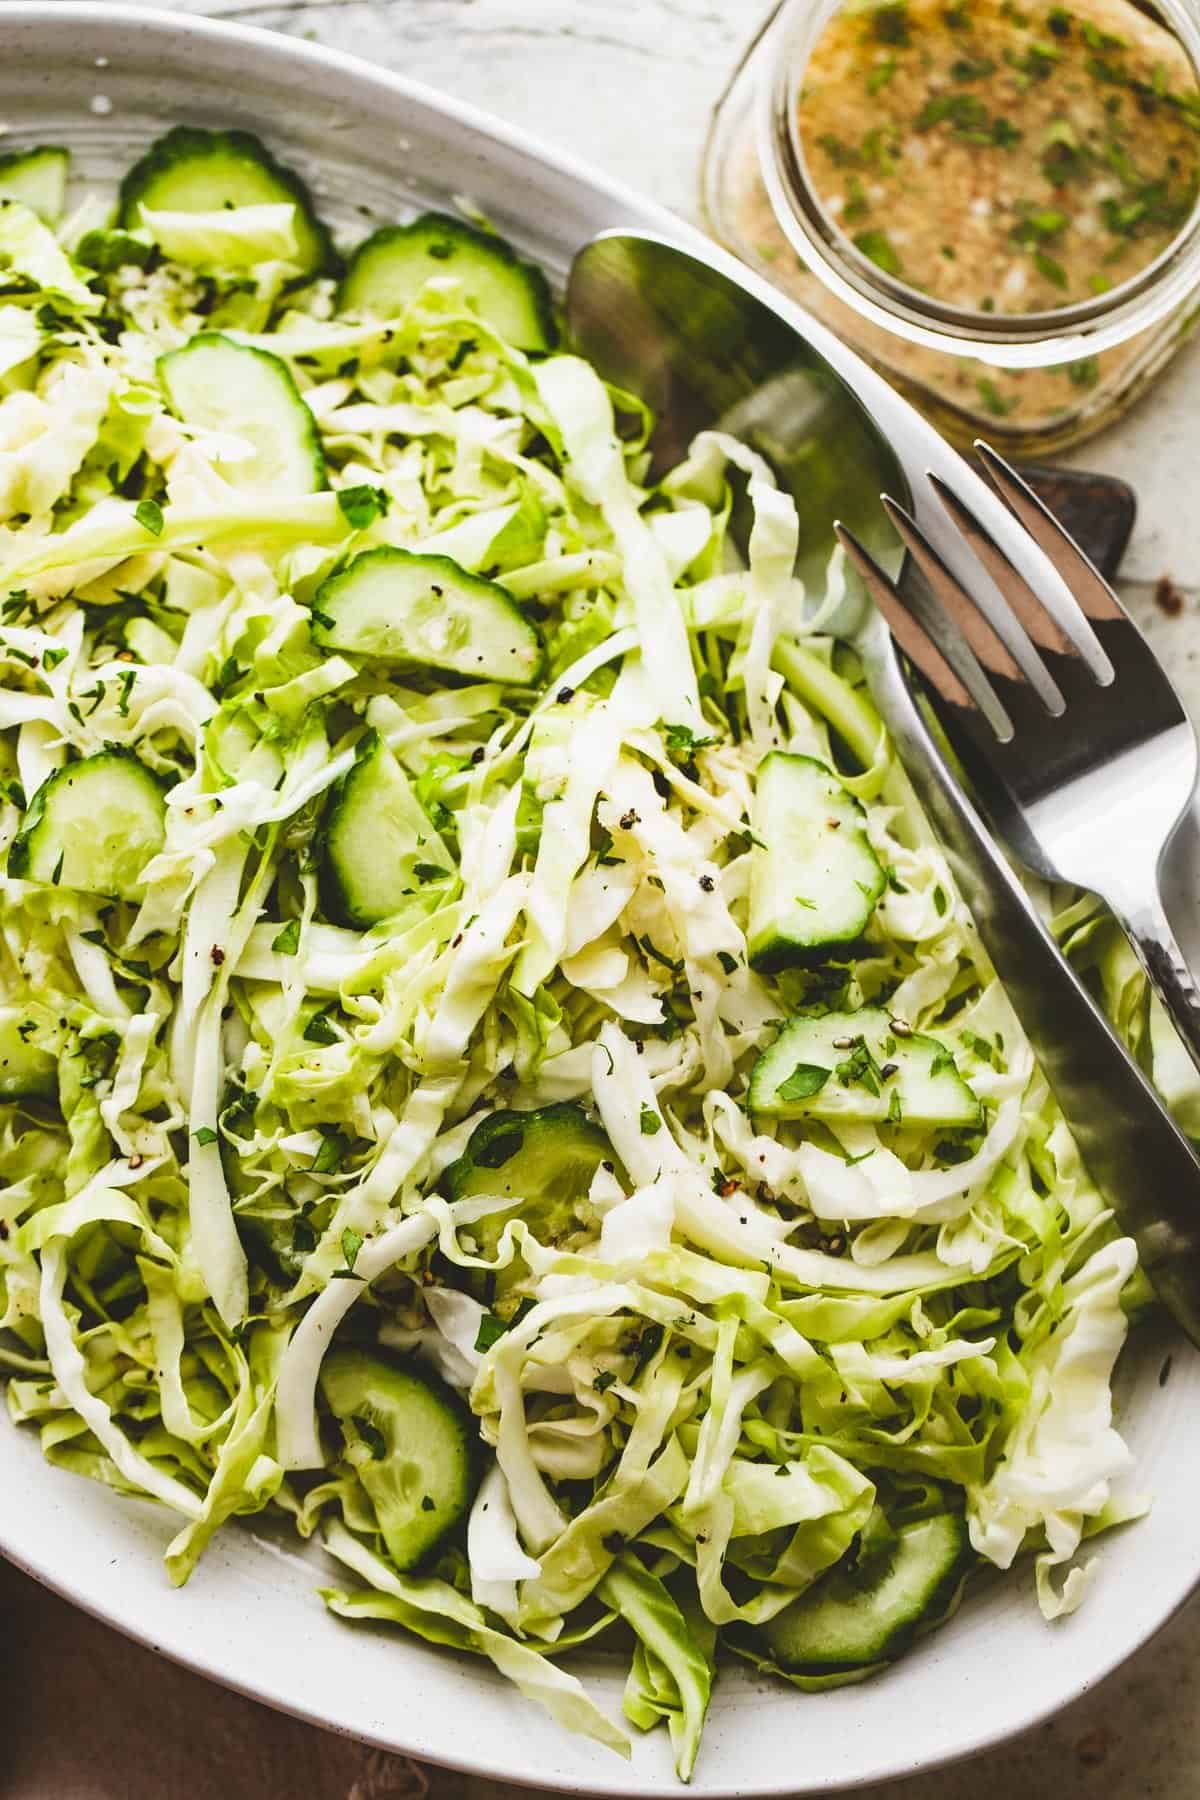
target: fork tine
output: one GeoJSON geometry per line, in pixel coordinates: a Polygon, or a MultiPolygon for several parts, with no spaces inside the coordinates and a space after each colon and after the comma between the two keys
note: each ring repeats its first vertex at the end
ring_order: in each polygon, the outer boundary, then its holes
{"type": "Polygon", "coordinates": [[[1127,617],[1117,598],[1091,562],[1016,471],[983,440],[976,440],[974,447],[1001,498],[1037,544],[1067,586],[1082,616],[1078,621],[1070,613],[1060,617],[1060,624],[1068,631],[1094,668],[1108,670],[1097,677],[1110,682],[1115,676],[1110,662],[1092,629],[1091,621],[1123,620],[1127,617]]]}
{"type": "Polygon", "coordinates": [[[918,616],[916,603],[901,595],[894,583],[850,530],[838,520],[834,531],[899,645],[939,699],[956,709],[978,734],[984,725],[1000,743],[1008,743],[1014,735],[1010,719],[968,642],[959,635],[936,607],[928,608],[930,620],[918,616]]]}
{"type": "Polygon", "coordinates": [[[939,476],[929,470],[928,478],[940,502],[976,557],[1011,607],[1035,648],[1063,657],[1071,657],[1082,669],[1087,667],[1078,647],[1038,598],[1034,591],[980,520],[939,476]]]}
{"type": "Polygon", "coordinates": [[[951,622],[963,634],[983,666],[992,674],[1014,683],[1019,692],[1027,683],[1047,712],[1057,716],[1065,709],[1065,701],[1017,619],[1011,614],[998,615],[995,619],[985,614],[924,535],[912,515],[886,494],[881,499],[892,523],[917,562],[951,622]]]}

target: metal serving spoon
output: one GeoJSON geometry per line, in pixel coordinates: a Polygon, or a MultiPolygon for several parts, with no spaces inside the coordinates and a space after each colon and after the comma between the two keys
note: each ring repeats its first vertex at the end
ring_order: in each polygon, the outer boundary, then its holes
{"type": "MultiPolygon", "coordinates": [[[[658,470],[679,461],[696,431],[719,425],[765,456],[799,508],[802,537],[799,571],[817,585],[834,544],[834,519],[842,521],[881,565],[905,581],[915,578],[878,498],[897,491],[944,562],[966,582],[984,613],[1005,603],[969,556],[936,496],[931,476],[955,488],[1051,611],[1072,604],[1061,577],[980,477],[879,375],[819,324],[717,250],[703,260],[669,241],[635,233],[609,233],[584,246],[571,266],[566,311],[573,341],[607,378],[647,400],[658,420],[651,445],[658,470]]],[[[839,626],[861,653],[871,690],[920,801],[935,827],[992,962],[1005,984],[1095,1181],[1138,1246],[1144,1269],[1164,1304],[1196,1344],[1200,1344],[1200,1159],[1057,946],[930,734],[884,622],[860,594],[839,626]]]]}

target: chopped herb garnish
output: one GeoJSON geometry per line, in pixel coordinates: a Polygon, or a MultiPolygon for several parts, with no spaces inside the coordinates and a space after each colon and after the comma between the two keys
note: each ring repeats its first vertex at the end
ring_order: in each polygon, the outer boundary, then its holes
{"type": "Polygon", "coordinates": [[[905,0],[890,0],[890,2],[876,7],[871,15],[870,35],[878,41],[897,46],[907,46],[912,39],[905,0]]]}
{"type": "Polygon", "coordinates": [[[16,624],[26,617],[31,618],[35,616],[36,608],[27,591],[22,589],[11,591],[0,607],[0,620],[7,624],[16,624]]]}
{"type": "Polygon", "coordinates": [[[976,58],[965,56],[955,60],[950,69],[951,78],[960,82],[971,82],[982,79],[994,72],[997,64],[991,59],[986,57],[976,58]]]}
{"type": "Polygon", "coordinates": [[[475,1350],[480,1354],[485,1354],[505,1333],[510,1327],[493,1312],[485,1312],[480,1319],[474,1346],[475,1350]]]}
{"type": "Polygon", "coordinates": [[[350,1140],[340,1131],[330,1129],[322,1131],[322,1142],[311,1165],[311,1172],[315,1174],[331,1174],[339,1171],[350,1147],[350,1140]]]}
{"type": "Polygon", "coordinates": [[[339,1035],[331,1021],[328,1012],[323,1011],[313,1014],[302,1033],[305,1041],[325,1046],[333,1045],[340,1041],[339,1035]]]}
{"type": "Polygon", "coordinates": [[[865,1041],[860,1039],[848,1056],[834,1066],[834,1074],[842,1086],[861,1085],[874,1097],[879,1097],[881,1079],[879,1067],[865,1041]]]}
{"type": "Polygon", "coordinates": [[[886,232],[879,229],[871,229],[855,234],[853,241],[855,247],[886,274],[896,276],[901,272],[901,262],[886,232]]]}
{"type": "Polygon", "coordinates": [[[336,496],[338,507],[349,524],[356,530],[365,529],[388,510],[390,495],[381,487],[365,484],[338,489],[336,496]]]}
{"type": "Polygon", "coordinates": [[[218,1133],[208,1126],[201,1126],[192,1133],[194,1140],[199,1146],[204,1147],[218,1142],[218,1133]]]}
{"type": "Polygon", "coordinates": [[[862,183],[857,176],[850,176],[847,182],[846,199],[843,211],[843,219],[848,222],[854,222],[867,216],[870,209],[862,183]]]}
{"type": "Polygon", "coordinates": [[[821,1091],[830,1079],[831,1070],[817,1065],[798,1063],[778,1087],[776,1096],[784,1101],[801,1100],[810,1098],[821,1091]]]}
{"type": "MultiPolygon", "coordinates": [[[[976,381],[977,390],[988,412],[997,417],[1004,417],[1012,412],[1015,402],[1002,396],[992,380],[986,377],[979,377],[976,381]]],[[[985,306],[984,310],[991,310],[985,306]]]]}
{"type": "Polygon", "coordinates": [[[293,918],[285,923],[272,941],[271,948],[274,952],[286,955],[296,955],[299,949],[301,933],[301,926],[299,918],[293,918]]]}
{"type": "Polygon", "coordinates": [[[661,965],[673,974],[683,973],[684,963],[682,959],[673,959],[658,949],[647,934],[643,934],[637,941],[647,957],[661,965]]]}
{"type": "Polygon", "coordinates": [[[135,518],[140,525],[154,536],[160,536],[164,528],[164,515],[161,506],[155,501],[147,499],[139,502],[135,510],[135,518]]]}
{"type": "Polygon", "coordinates": [[[662,1119],[658,1112],[648,1105],[643,1105],[640,1110],[639,1119],[639,1125],[641,1136],[655,1136],[662,1128],[662,1119]]]}

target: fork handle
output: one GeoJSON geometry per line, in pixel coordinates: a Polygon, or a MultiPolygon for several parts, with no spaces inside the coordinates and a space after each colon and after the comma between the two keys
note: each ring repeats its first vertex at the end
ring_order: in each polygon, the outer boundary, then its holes
{"type": "Polygon", "coordinates": [[[1187,963],[1158,893],[1134,910],[1115,914],[1127,933],[1137,956],[1164,1005],[1175,1028],[1200,1073],[1200,986],[1187,963]]]}

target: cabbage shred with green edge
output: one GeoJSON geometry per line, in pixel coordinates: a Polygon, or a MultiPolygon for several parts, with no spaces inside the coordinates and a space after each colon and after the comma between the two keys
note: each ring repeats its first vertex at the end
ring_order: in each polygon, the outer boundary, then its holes
{"type": "MultiPolygon", "coordinates": [[[[1048,1618],[1081,1599],[1080,1538],[1135,1512],[1109,1386],[1140,1277],[1073,1144],[864,690],[856,658],[822,630],[843,590],[840,559],[807,600],[793,576],[797,514],[755,455],[712,432],[660,483],[649,481],[646,412],[569,354],[527,359],[475,317],[453,272],[438,274],[389,325],[337,317],[329,282],[292,287],[283,207],[232,209],[218,220],[225,275],[173,214],[173,263],[156,254],[96,276],[63,252],[105,220],[90,201],[57,237],[28,214],[0,303],[0,831],[9,845],[35,792],[67,760],[128,748],[166,787],[166,835],[134,902],[6,877],[0,883],[3,1003],[57,1070],[58,1101],[9,1101],[0,1113],[0,1356],[13,1420],[36,1428],[49,1460],[176,1513],[166,1566],[181,1583],[225,1519],[276,1508],[344,1565],[329,1606],[487,1657],[568,1726],[627,1752],[627,1735],[551,1655],[629,1621],[635,1632],[624,1710],[638,1729],[666,1719],[682,1776],[694,1764],[720,1642],[770,1666],[759,1630],[826,1570],[915,1517],[964,1509],[975,1554],[1005,1569],[1026,1546],[1048,1618]],[[321,1354],[339,1325],[343,1339],[417,1355],[467,1396],[485,1455],[469,1530],[414,1575],[390,1565],[367,1494],[317,1398],[321,1354]],[[779,747],[839,768],[889,880],[859,950],[766,977],[748,968],[745,935],[756,767],[779,747]],[[354,553],[384,544],[431,551],[501,584],[541,629],[547,663],[533,691],[391,667],[314,645],[316,589],[354,553]],[[938,1038],[982,1104],[978,1129],[768,1123],[747,1111],[747,1076],[788,1015],[868,1004],[938,1038]],[[262,498],[237,486],[246,444],[172,416],[156,360],[200,331],[221,331],[284,358],[313,416],[332,490],[262,498]],[[437,843],[395,917],[361,932],[329,918],[322,833],[330,793],[369,730],[390,746],[437,843]],[[580,1101],[614,1151],[556,1222],[510,1198],[447,1198],[444,1176],[488,1112],[580,1101]],[[733,471],[754,507],[747,567],[728,538],[733,471]]],[[[1185,1113],[1197,1095],[1123,942],[1089,906],[1073,906],[1058,929],[1185,1113]]]]}

